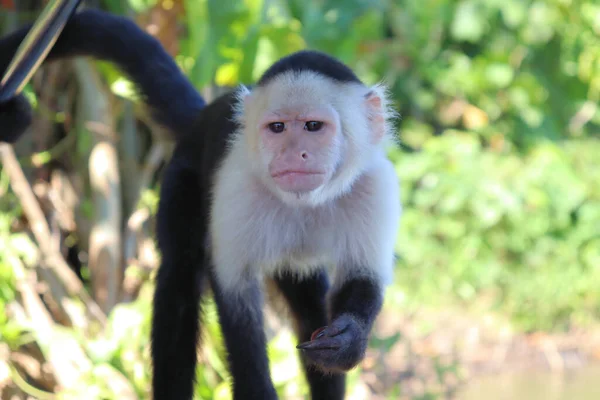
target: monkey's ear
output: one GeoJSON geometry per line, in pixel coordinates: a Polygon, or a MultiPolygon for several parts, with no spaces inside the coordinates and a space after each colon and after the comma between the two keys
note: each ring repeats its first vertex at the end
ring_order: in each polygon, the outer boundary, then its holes
{"type": "Polygon", "coordinates": [[[386,131],[385,120],[385,113],[382,96],[376,88],[372,88],[365,96],[365,103],[369,124],[369,128],[372,142],[376,144],[380,143],[384,136],[386,131]]]}

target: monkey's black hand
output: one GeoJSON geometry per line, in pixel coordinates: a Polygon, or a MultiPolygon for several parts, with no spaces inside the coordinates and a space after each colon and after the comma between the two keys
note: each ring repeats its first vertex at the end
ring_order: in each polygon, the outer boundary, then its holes
{"type": "Polygon", "coordinates": [[[0,103],[0,142],[14,143],[25,131],[32,121],[32,110],[30,105],[26,98],[22,95],[16,97],[5,103],[0,103]]]}
{"type": "Polygon", "coordinates": [[[348,314],[343,314],[332,321],[331,325],[317,329],[312,335],[310,341],[299,344],[297,348],[301,349],[308,360],[320,367],[326,370],[339,371],[346,371],[356,366],[363,358],[366,350],[368,339],[368,332],[358,321],[348,314]]]}

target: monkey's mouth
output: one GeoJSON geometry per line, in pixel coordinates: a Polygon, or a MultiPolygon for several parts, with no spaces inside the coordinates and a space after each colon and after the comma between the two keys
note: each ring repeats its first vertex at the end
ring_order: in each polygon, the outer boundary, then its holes
{"type": "Polygon", "coordinates": [[[294,169],[295,170],[284,170],[276,172],[271,175],[278,187],[282,190],[288,192],[308,192],[316,189],[324,183],[326,174],[320,171],[298,170],[294,169]]]}

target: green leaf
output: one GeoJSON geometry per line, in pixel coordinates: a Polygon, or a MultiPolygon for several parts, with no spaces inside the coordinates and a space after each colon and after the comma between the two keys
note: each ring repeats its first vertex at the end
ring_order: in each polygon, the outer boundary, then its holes
{"type": "Polygon", "coordinates": [[[451,32],[453,38],[460,41],[477,42],[481,39],[485,32],[486,26],[486,22],[480,8],[476,2],[471,0],[462,0],[459,4],[456,10],[453,22],[452,21],[451,32]]]}

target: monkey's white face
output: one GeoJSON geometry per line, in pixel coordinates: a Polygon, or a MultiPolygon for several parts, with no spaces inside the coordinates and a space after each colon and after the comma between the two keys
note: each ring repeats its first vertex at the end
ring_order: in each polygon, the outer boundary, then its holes
{"type": "Polygon", "coordinates": [[[244,128],[240,132],[242,140],[235,142],[245,150],[245,158],[252,173],[282,201],[293,206],[304,205],[313,206],[327,202],[350,190],[353,183],[368,167],[374,158],[379,156],[379,150],[387,130],[385,120],[387,109],[384,104],[385,98],[379,87],[368,88],[360,84],[336,82],[313,73],[305,72],[299,74],[283,74],[266,85],[251,92],[246,90],[239,93],[240,99],[236,116],[244,128]]]}
{"type": "Polygon", "coordinates": [[[277,109],[266,113],[259,122],[258,128],[269,175],[277,187],[282,191],[301,195],[316,190],[329,181],[339,160],[341,135],[338,114],[332,106],[320,106],[306,107],[298,106],[277,109]]]}

